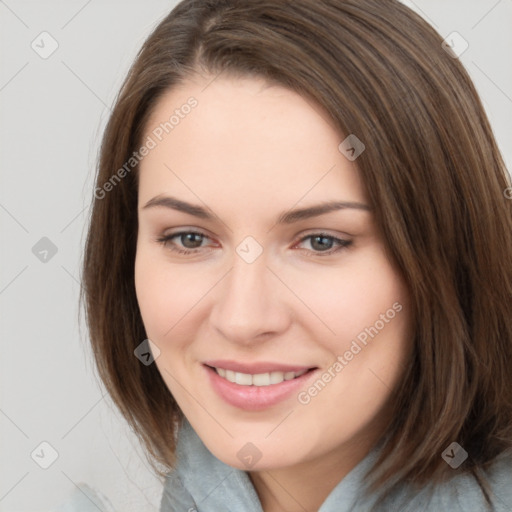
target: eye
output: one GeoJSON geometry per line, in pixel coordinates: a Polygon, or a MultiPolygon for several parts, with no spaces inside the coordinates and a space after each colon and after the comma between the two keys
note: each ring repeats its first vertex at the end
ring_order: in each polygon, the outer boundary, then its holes
{"type": "Polygon", "coordinates": [[[205,234],[194,231],[183,231],[180,232],[160,237],[157,241],[172,251],[182,254],[190,254],[195,252],[199,249],[203,247],[203,242],[209,238],[205,234]],[[180,246],[174,242],[175,238],[182,245],[180,246]]]}
{"type": "Polygon", "coordinates": [[[344,249],[351,245],[353,241],[341,239],[325,233],[315,233],[303,237],[299,242],[299,245],[307,241],[312,249],[306,249],[320,256],[329,255],[344,249]]]}
{"type": "MultiPolygon", "coordinates": [[[[161,243],[165,247],[174,252],[181,254],[193,254],[206,247],[208,247],[202,243],[210,239],[208,236],[203,233],[195,231],[183,231],[167,235],[157,238],[157,242],[161,243]]],[[[306,236],[300,239],[297,245],[303,244],[308,241],[310,248],[302,247],[302,249],[317,256],[326,256],[342,250],[348,247],[352,244],[352,240],[346,240],[324,233],[315,233],[306,236]]]]}

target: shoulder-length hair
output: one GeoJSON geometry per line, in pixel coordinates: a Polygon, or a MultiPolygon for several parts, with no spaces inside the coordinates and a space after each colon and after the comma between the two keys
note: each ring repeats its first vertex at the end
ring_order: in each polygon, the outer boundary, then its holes
{"type": "Polygon", "coordinates": [[[512,219],[511,182],[480,99],[460,61],[442,47],[442,37],[417,14],[394,0],[184,0],[157,26],[142,47],[120,91],[103,137],[83,265],[83,298],[97,370],[112,397],[155,461],[170,469],[175,465],[175,436],[182,413],[154,365],[143,366],[133,353],[146,335],[135,295],[134,272],[137,232],[138,166],[131,159],[142,143],[148,117],[163,94],[200,71],[237,77],[258,77],[289,88],[323,108],[342,135],[355,134],[367,147],[356,161],[391,258],[401,272],[410,292],[414,331],[414,354],[391,398],[393,415],[382,438],[387,440],[373,472],[376,486],[392,481],[422,484],[445,478],[450,470],[440,455],[455,440],[470,454],[460,470],[474,473],[485,468],[512,445],[512,219]]]}

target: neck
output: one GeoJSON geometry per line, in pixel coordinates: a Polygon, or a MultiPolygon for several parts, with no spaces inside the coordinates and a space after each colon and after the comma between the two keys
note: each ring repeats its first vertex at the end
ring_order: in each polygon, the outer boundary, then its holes
{"type": "Polygon", "coordinates": [[[355,440],[312,460],[303,461],[291,467],[250,472],[249,476],[258,495],[264,512],[294,512],[317,511],[332,491],[338,484],[370,451],[375,441],[373,437],[367,436],[355,440]]]}

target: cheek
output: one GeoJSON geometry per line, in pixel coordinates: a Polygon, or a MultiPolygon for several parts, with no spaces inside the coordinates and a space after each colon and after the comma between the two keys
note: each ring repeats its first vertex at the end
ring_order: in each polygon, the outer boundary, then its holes
{"type": "Polygon", "coordinates": [[[378,328],[382,327],[381,315],[388,313],[386,319],[392,318],[390,322],[385,322],[385,331],[390,331],[389,325],[400,330],[403,322],[397,318],[406,316],[402,313],[397,313],[397,309],[404,310],[407,299],[406,288],[399,274],[394,270],[379,247],[360,252],[337,267],[320,267],[308,273],[308,278],[304,279],[304,272],[290,277],[297,295],[302,299],[309,311],[304,318],[309,318],[308,325],[315,330],[316,339],[329,341],[330,348],[338,352],[346,350],[352,339],[376,323],[378,328]]]}
{"type": "Polygon", "coordinates": [[[380,251],[372,253],[366,258],[361,257],[356,264],[329,273],[325,280],[315,280],[308,296],[311,308],[336,334],[331,336],[319,335],[328,331],[319,322],[313,334],[316,341],[329,355],[324,372],[320,377],[326,384],[315,382],[309,389],[304,389],[299,401],[305,405],[304,417],[320,431],[330,430],[333,440],[348,433],[354,434],[366,425],[370,425],[380,414],[405,367],[410,354],[409,307],[407,287],[398,273],[380,251]],[[331,418],[326,426],[322,416],[331,418]]]}
{"type": "Polygon", "coordinates": [[[135,283],[137,299],[148,338],[162,342],[167,339],[180,339],[176,335],[186,324],[186,315],[201,299],[208,292],[210,279],[204,279],[201,274],[188,272],[183,268],[177,268],[152,250],[141,247],[137,252],[135,263],[135,283]]]}

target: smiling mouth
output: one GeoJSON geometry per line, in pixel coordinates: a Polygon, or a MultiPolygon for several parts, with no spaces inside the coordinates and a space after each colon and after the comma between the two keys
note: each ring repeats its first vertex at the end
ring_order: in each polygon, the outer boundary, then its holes
{"type": "Polygon", "coordinates": [[[273,385],[298,378],[307,373],[316,369],[317,368],[304,369],[297,372],[290,371],[286,372],[278,371],[267,372],[267,373],[252,374],[237,372],[219,367],[215,367],[206,365],[217,373],[222,378],[230,382],[244,386],[252,386],[261,387],[273,385]]]}

